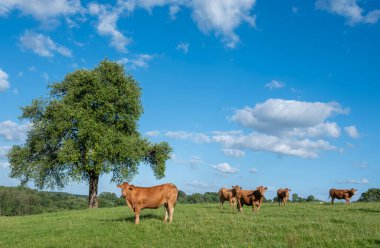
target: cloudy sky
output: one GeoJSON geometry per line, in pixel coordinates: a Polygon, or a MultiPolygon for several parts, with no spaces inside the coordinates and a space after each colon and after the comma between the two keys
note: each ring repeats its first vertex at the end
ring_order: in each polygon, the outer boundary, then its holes
{"type": "MultiPolygon", "coordinates": [[[[33,99],[47,96],[47,84],[61,81],[65,75],[77,69],[92,68],[105,58],[120,62],[139,81],[143,91],[144,114],[140,121],[140,132],[154,141],[168,141],[175,150],[167,164],[166,178],[156,181],[148,166],[143,165],[132,183],[143,186],[172,182],[187,193],[211,191],[237,184],[247,189],[262,185],[269,187],[267,197],[272,198],[277,187],[288,187],[305,198],[311,194],[326,201],[328,188],[357,188],[361,193],[372,187],[379,187],[380,161],[380,73],[380,2],[376,0],[315,0],[311,1],[293,0],[282,1],[268,0],[128,0],[102,1],[57,0],[0,0],[0,185],[9,186],[18,185],[18,181],[8,178],[9,170],[6,154],[13,144],[23,144],[29,126],[28,121],[19,121],[20,107],[30,104],[33,99]]],[[[108,175],[101,177],[100,190],[119,193],[108,175]]],[[[86,184],[70,184],[63,191],[86,195],[88,191],[86,184]]]]}

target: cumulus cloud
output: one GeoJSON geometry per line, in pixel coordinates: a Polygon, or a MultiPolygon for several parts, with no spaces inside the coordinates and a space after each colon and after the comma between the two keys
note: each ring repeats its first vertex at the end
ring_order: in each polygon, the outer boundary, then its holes
{"type": "Polygon", "coordinates": [[[24,141],[26,137],[26,134],[30,127],[30,124],[18,124],[9,120],[1,122],[0,123],[0,138],[2,138],[8,141],[24,141]]]}
{"type": "Polygon", "coordinates": [[[320,102],[305,102],[292,100],[274,99],[269,99],[263,103],[257,103],[254,108],[246,107],[245,108],[236,110],[231,119],[244,126],[266,133],[277,133],[281,131],[290,131],[296,128],[306,128],[313,127],[322,123],[329,117],[335,114],[347,114],[350,110],[342,108],[337,102],[322,103],[320,102]]]}
{"type": "Polygon", "coordinates": [[[349,127],[345,127],[345,130],[348,135],[352,138],[359,138],[359,136],[360,136],[358,131],[356,127],[357,126],[347,126],[349,127]]]}
{"type": "Polygon", "coordinates": [[[123,9],[115,8],[111,8],[110,6],[93,3],[89,4],[89,5],[89,13],[98,17],[98,22],[96,28],[98,33],[103,36],[107,36],[111,37],[111,46],[115,48],[120,52],[127,52],[126,46],[131,42],[130,38],[124,36],[117,28],[117,22],[123,9]]]}
{"type": "Polygon", "coordinates": [[[265,87],[271,90],[283,88],[284,87],[284,83],[281,82],[277,80],[272,80],[272,81],[266,84],[265,87]]]}
{"type": "Polygon", "coordinates": [[[9,87],[10,89],[10,84],[8,80],[9,77],[7,73],[5,72],[0,68],[0,92],[7,90],[9,87]]]}
{"type": "Polygon", "coordinates": [[[129,58],[125,57],[117,61],[118,63],[123,64],[129,69],[132,70],[137,70],[140,68],[147,68],[149,67],[149,63],[153,58],[154,57],[153,55],[145,54],[138,54],[131,58],[129,58]]]}
{"type": "Polygon", "coordinates": [[[176,48],[177,50],[181,50],[182,52],[186,54],[187,52],[188,54],[189,47],[189,43],[180,42],[177,46],[176,48]]]}
{"type": "Polygon", "coordinates": [[[188,140],[192,141],[196,143],[208,143],[211,141],[209,136],[203,133],[198,133],[182,131],[170,131],[165,133],[165,136],[171,138],[184,140],[188,140]]]}
{"type": "Polygon", "coordinates": [[[352,26],[359,23],[367,23],[374,24],[379,20],[380,16],[380,10],[375,10],[368,12],[366,15],[362,13],[365,11],[358,5],[357,0],[316,0],[316,7],[319,9],[324,10],[337,15],[342,16],[346,18],[347,24],[352,26]]]}
{"type": "Polygon", "coordinates": [[[216,0],[212,1],[196,0],[192,0],[191,4],[193,11],[192,16],[201,31],[206,33],[211,32],[215,32],[216,36],[220,36],[228,48],[235,48],[240,39],[238,35],[234,31],[241,23],[245,22],[255,27],[256,16],[250,14],[257,0],[216,0]]]}
{"type": "Polygon", "coordinates": [[[28,50],[32,50],[32,51],[40,56],[46,57],[50,57],[54,56],[55,52],[63,56],[70,57],[72,56],[72,51],[69,49],[61,45],[56,43],[48,36],[38,33],[36,33],[32,31],[26,30],[22,36],[21,34],[20,40],[20,44],[22,48],[28,50]]]}
{"type": "Polygon", "coordinates": [[[256,151],[264,151],[271,152],[282,155],[288,155],[300,157],[305,158],[314,158],[318,157],[319,151],[324,150],[336,150],[337,148],[326,141],[322,140],[299,139],[287,137],[281,137],[259,133],[253,133],[246,135],[241,135],[237,136],[231,135],[217,135],[213,136],[213,140],[218,143],[222,144],[222,146],[230,148],[245,149],[256,151]]]}
{"type": "Polygon", "coordinates": [[[214,131],[210,133],[197,133],[181,131],[168,132],[164,135],[169,138],[186,140],[198,143],[216,143],[221,145],[223,153],[229,156],[239,157],[244,156],[245,150],[270,152],[279,155],[294,156],[304,158],[317,158],[322,151],[339,151],[342,150],[332,144],[327,139],[331,138],[335,139],[340,137],[341,129],[336,122],[328,122],[328,118],[340,114],[348,114],[349,110],[340,106],[340,104],[333,102],[324,103],[318,102],[304,102],[291,100],[275,99],[270,99],[262,103],[259,103],[254,106],[236,110],[231,119],[239,124],[252,130],[247,133],[240,130],[222,131],[214,131]]]}
{"type": "Polygon", "coordinates": [[[82,9],[81,5],[80,0],[41,0],[37,1],[25,0],[0,0],[0,15],[5,16],[9,14],[12,10],[18,10],[25,15],[30,15],[39,20],[44,20],[49,19],[60,16],[66,16],[74,14],[80,12],[82,9]]]}
{"type": "Polygon", "coordinates": [[[225,45],[230,48],[235,48],[240,39],[238,35],[235,33],[235,29],[243,23],[248,23],[250,26],[255,27],[255,21],[256,17],[250,13],[255,5],[257,0],[215,0],[211,1],[197,0],[119,0],[118,3],[121,8],[126,9],[130,12],[134,11],[137,8],[143,8],[151,12],[154,7],[162,7],[168,5],[170,18],[175,19],[182,6],[190,9],[192,13],[192,17],[200,30],[205,33],[213,33],[218,37],[220,37],[225,45]]]}
{"type": "Polygon", "coordinates": [[[226,174],[234,174],[238,172],[240,170],[236,169],[238,168],[232,167],[227,163],[219,163],[221,164],[213,165],[212,168],[213,168],[219,172],[226,174]]]}
{"type": "Polygon", "coordinates": [[[225,155],[238,158],[245,156],[245,152],[241,150],[237,149],[224,149],[222,150],[225,155]]]}

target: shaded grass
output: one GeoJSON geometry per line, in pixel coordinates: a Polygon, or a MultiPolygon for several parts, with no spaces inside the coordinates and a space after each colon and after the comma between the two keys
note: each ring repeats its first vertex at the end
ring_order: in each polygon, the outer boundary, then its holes
{"type": "Polygon", "coordinates": [[[143,210],[140,219],[140,225],[134,225],[134,214],[126,207],[67,211],[23,217],[0,217],[0,247],[163,247],[311,247],[380,247],[380,203],[357,203],[347,206],[340,204],[333,206],[320,204],[304,203],[300,204],[294,203],[284,207],[268,204],[263,205],[259,213],[253,214],[249,208],[244,208],[243,215],[227,208],[220,210],[218,204],[177,204],[174,214],[174,222],[168,226],[163,224],[164,209],[150,210],[143,210]]]}

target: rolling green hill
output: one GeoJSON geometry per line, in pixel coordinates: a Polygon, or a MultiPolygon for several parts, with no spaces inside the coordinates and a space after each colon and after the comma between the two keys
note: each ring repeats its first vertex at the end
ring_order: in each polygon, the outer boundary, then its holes
{"type": "Polygon", "coordinates": [[[63,211],[37,215],[9,217],[0,217],[0,247],[346,247],[375,247],[380,246],[380,203],[354,203],[349,206],[342,204],[331,205],[315,203],[295,203],[289,204],[285,207],[280,207],[275,204],[264,204],[259,213],[252,213],[250,208],[245,208],[243,214],[225,208],[220,210],[218,204],[178,204],[175,210],[173,224],[162,224],[165,209],[149,210],[143,210],[139,225],[133,225],[134,216],[130,209],[122,207],[63,211]]]}

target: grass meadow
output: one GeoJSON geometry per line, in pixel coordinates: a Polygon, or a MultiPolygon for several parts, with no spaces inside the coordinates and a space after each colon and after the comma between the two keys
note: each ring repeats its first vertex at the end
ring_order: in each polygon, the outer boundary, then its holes
{"type": "Polygon", "coordinates": [[[0,247],[346,247],[380,247],[380,203],[354,203],[349,206],[342,204],[331,205],[315,203],[291,203],[284,207],[280,207],[276,204],[264,204],[259,213],[252,213],[250,208],[245,207],[243,214],[228,209],[228,203],[221,211],[218,204],[177,204],[174,214],[174,223],[163,225],[164,208],[154,210],[147,209],[142,211],[139,225],[133,225],[134,215],[132,211],[126,207],[64,211],[52,213],[19,217],[0,217],[0,247]]]}

